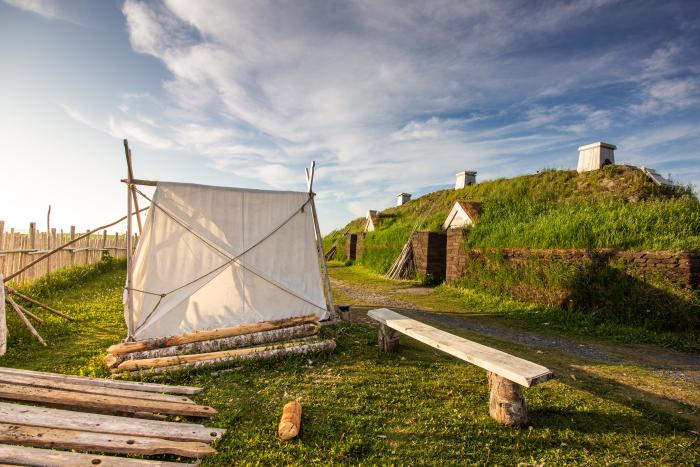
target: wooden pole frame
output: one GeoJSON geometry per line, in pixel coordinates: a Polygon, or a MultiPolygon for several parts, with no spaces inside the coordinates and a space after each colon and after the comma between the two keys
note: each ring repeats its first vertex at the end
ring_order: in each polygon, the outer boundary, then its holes
{"type": "Polygon", "coordinates": [[[333,300],[329,276],[327,268],[320,229],[314,200],[315,194],[313,191],[313,184],[315,172],[315,161],[312,161],[310,169],[305,169],[313,221],[315,229],[317,252],[323,276],[323,284],[324,291],[327,297],[327,309],[330,315],[330,320],[335,321],[339,319],[333,300]]]}
{"type": "MultiPolygon", "coordinates": [[[[135,195],[131,181],[131,170],[128,170],[127,199],[127,226],[126,251],[127,271],[126,292],[127,294],[126,309],[128,317],[128,328],[127,343],[134,340],[133,293],[132,289],[133,285],[132,245],[132,195],[135,195]]],[[[128,160],[128,143],[125,138],[124,143],[127,153],[127,162],[128,160]]]]}
{"type": "MultiPolygon", "coordinates": [[[[124,146],[127,165],[128,175],[128,180],[132,182],[134,178],[133,175],[131,152],[127,139],[124,139],[123,142],[124,146]]],[[[137,213],[137,222],[139,234],[143,233],[142,232],[142,225],[141,218],[139,212],[139,207],[137,194],[132,185],[130,188],[134,208],[137,213]]]]}

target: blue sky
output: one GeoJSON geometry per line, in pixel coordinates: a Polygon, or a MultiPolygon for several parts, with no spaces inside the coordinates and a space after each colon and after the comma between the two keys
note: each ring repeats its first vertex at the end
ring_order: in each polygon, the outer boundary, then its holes
{"type": "Polygon", "coordinates": [[[303,169],[313,158],[318,164],[316,183],[321,226],[324,233],[371,209],[390,207],[401,190],[417,195],[452,185],[457,170],[476,170],[480,180],[531,173],[543,168],[576,168],[578,146],[600,140],[618,145],[617,162],[649,166],[683,184],[700,185],[700,3],[693,1],[680,2],[581,0],[570,2],[434,1],[255,2],[167,0],[163,1],[0,0],[0,135],[0,184],[4,193],[0,216],[8,227],[24,228],[33,219],[42,225],[48,203],[52,205],[53,225],[65,228],[74,223],[81,231],[118,217],[125,211],[123,137],[130,139],[138,178],[235,186],[305,190],[303,169]]]}

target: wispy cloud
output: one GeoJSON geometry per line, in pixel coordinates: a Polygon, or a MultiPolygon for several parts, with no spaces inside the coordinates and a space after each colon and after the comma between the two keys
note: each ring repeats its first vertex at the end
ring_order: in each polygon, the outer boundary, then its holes
{"type": "Polygon", "coordinates": [[[7,4],[17,8],[37,14],[48,19],[59,20],[65,21],[76,24],[82,24],[78,19],[71,16],[61,7],[61,3],[56,0],[1,0],[7,4]]]}
{"type": "MultiPolygon", "coordinates": [[[[386,204],[397,190],[420,191],[449,181],[459,169],[475,169],[485,176],[507,176],[548,166],[575,166],[577,145],[632,133],[650,119],[679,110],[698,113],[698,71],[687,58],[697,56],[697,44],[677,33],[641,41],[636,33],[610,35],[609,42],[595,39],[610,34],[608,18],[625,21],[627,6],[604,0],[548,2],[530,2],[525,10],[519,2],[450,1],[422,2],[393,1],[299,2],[288,3],[169,0],[154,2],[126,1],[123,8],[132,49],[160,60],[170,73],[163,85],[164,98],[154,111],[150,97],[131,96],[122,99],[104,127],[111,133],[123,132],[154,148],[194,152],[206,156],[211,167],[248,176],[275,187],[298,186],[297,175],[312,157],[320,162],[319,182],[327,192],[325,200],[343,203],[348,211],[358,214],[363,203],[386,204]]],[[[665,10],[649,11],[650,19],[658,20],[665,10]]],[[[671,29],[676,19],[670,15],[664,24],[671,29]]]]}

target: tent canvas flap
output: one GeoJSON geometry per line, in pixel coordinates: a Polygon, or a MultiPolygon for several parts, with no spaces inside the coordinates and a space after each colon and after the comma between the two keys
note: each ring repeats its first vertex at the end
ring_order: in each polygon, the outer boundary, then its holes
{"type": "MultiPolygon", "coordinates": [[[[187,332],[314,314],[322,319],[326,317],[326,307],[315,237],[315,227],[308,193],[238,189],[187,184],[158,182],[133,262],[134,329],[129,332],[136,340],[175,335],[187,332]]],[[[129,310],[125,310],[125,319],[129,322],[129,310]]]]}

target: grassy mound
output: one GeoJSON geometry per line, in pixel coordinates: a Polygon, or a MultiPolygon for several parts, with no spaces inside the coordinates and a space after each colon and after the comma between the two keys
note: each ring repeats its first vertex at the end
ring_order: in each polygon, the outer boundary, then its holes
{"type": "MultiPolygon", "coordinates": [[[[438,230],[457,199],[482,202],[484,211],[479,222],[471,231],[466,247],[579,248],[597,248],[606,247],[630,250],[700,250],[700,203],[689,188],[679,187],[670,188],[657,186],[635,167],[614,165],[601,170],[579,174],[574,171],[546,171],[533,175],[488,181],[459,190],[443,190],[427,194],[402,206],[388,209],[380,213],[384,216],[378,229],[366,235],[361,263],[379,272],[385,272],[396,257],[417,222],[426,230],[438,230]]],[[[325,242],[327,248],[348,229],[352,232],[361,232],[364,225],[363,219],[356,219],[346,226],[328,235],[325,242]]],[[[339,260],[345,260],[339,247],[339,260]]]]}

